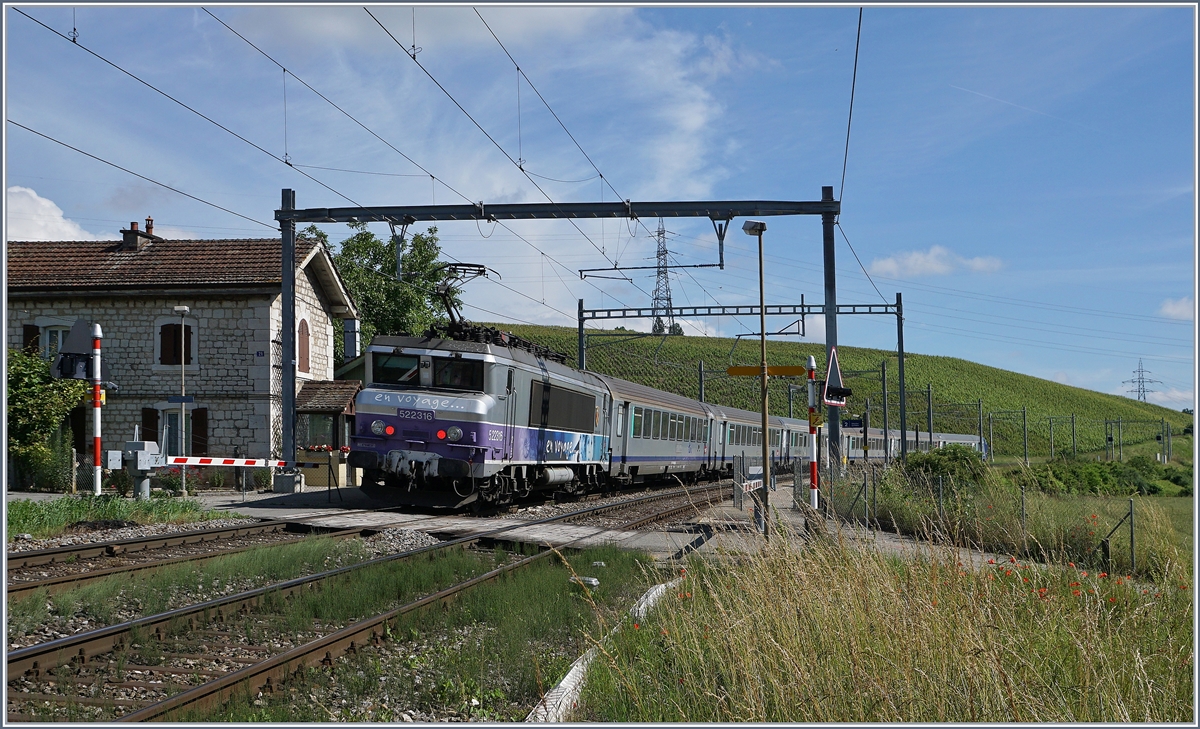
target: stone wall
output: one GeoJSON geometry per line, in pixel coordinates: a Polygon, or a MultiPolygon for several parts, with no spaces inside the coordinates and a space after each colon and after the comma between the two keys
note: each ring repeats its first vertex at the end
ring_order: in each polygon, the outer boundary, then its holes
{"type": "MultiPolygon", "coordinates": [[[[120,385],[118,390],[107,389],[107,403],[102,412],[103,449],[120,449],[142,422],[142,408],[160,409],[160,426],[179,406],[168,402],[168,397],[180,394],[181,366],[160,364],[160,326],[180,322],[172,307],[183,304],[191,307],[185,322],[192,327],[193,363],[183,368],[186,392],[196,399],[187,409],[208,408],[208,454],[232,456],[235,446],[249,458],[279,455],[282,415],[279,401],[281,298],[278,294],[204,296],[200,291],[168,297],[126,296],[35,299],[10,296],[8,314],[9,347],[22,347],[23,325],[70,327],[79,316],[101,325],[104,334],[102,353],[107,379],[120,385]]],[[[333,318],[309,274],[297,275],[297,321],[306,317],[310,331],[310,373],[298,373],[297,388],[306,379],[333,379],[333,318]]],[[[86,440],[90,447],[92,435],[92,413],[86,412],[86,440]]]]}

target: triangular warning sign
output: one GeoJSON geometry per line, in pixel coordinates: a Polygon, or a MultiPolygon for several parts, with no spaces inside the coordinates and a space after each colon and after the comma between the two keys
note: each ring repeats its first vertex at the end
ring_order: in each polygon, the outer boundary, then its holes
{"type": "Polygon", "coordinates": [[[825,405],[835,407],[844,407],[846,403],[846,398],[852,394],[850,388],[844,388],[835,346],[830,350],[830,357],[827,369],[827,375],[825,384],[822,394],[822,398],[825,405]]]}

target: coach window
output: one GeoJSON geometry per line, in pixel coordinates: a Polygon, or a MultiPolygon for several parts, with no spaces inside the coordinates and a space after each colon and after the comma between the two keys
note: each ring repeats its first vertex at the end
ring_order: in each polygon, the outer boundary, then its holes
{"type": "Polygon", "coordinates": [[[631,432],[632,437],[637,438],[642,437],[643,415],[643,408],[634,406],[633,410],[631,432]]]}
{"type": "Polygon", "coordinates": [[[674,413],[668,413],[668,440],[673,441],[677,439],[677,415],[674,413]]]}
{"type": "Polygon", "coordinates": [[[651,432],[650,437],[653,439],[659,439],[660,435],[661,421],[661,412],[653,409],[652,414],[651,432]]]}

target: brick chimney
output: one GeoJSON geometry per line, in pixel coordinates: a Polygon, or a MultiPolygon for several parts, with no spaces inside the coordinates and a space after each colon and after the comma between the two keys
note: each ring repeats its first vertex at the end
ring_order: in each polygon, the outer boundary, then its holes
{"type": "Polygon", "coordinates": [[[122,242],[118,249],[122,251],[139,251],[145,248],[146,245],[153,241],[162,241],[160,237],[153,235],[153,219],[148,217],[146,220],[147,226],[147,231],[140,231],[136,221],[130,223],[130,228],[121,230],[122,236],[122,242]]]}

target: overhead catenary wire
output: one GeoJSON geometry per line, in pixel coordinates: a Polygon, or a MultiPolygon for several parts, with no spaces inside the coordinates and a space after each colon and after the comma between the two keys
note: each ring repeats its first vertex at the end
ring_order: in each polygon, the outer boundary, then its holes
{"type": "Polygon", "coordinates": [[[842,175],[838,198],[839,202],[843,200],[844,189],[846,174],[852,117],[856,82],[858,57],[861,34],[863,11],[861,6],[859,12],[854,61],[853,65],[852,82],[847,127],[842,175]]]}
{"type": "MultiPolygon", "coordinates": [[[[520,164],[498,142],[432,74],[413,54],[411,59],[446,96],[515,167],[524,174],[520,164]]],[[[609,263],[613,262],[602,250],[579,226],[573,219],[567,218],[570,223],[609,263]]],[[[362,8],[396,44],[403,50],[402,45],[394,35],[367,7],[362,8]]],[[[526,174],[526,179],[553,205],[558,205],[549,194],[530,176],[526,174]]]]}
{"type": "MultiPolygon", "coordinates": [[[[596,172],[602,183],[608,187],[619,200],[625,199],[602,172],[594,161],[570,131],[529,77],[521,68],[519,64],[477,8],[472,8],[476,14],[513,65],[517,72],[529,85],[555,120],[575,145],[580,152],[596,172]]],[[[711,297],[716,303],[716,298],[693,276],[689,275],[705,295],[711,297]]],[[[611,261],[616,269],[620,258],[620,252],[618,248],[615,261],[611,261]]],[[[640,219],[636,223],[646,230],[648,236],[651,232],[640,219]]],[[[630,230],[630,245],[635,236],[630,230]]]]}
{"type": "Polygon", "coordinates": [[[208,201],[136,172],[62,141],[10,119],[6,119],[7,122],[36,135],[100,162],[153,184],[234,216],[265,227],[274,231],[278,230],[277,226],[255,219],[208,201]]]}
{"type": "MultiPolygon", "coordinates": [[[[428,169],[419,163],[313,87],[293,72],[287,70],[285,66],[210,11],[204,9],[207,14],[248,45],[326,102],[363,129],[419,169],[431,179],[431,184],[441,184],[464,201],[473,204],[473,200],[465,194],[436,176],[428,169]]],[[[497,222],[501,227],[559,267],[566,271],[573,272],[572,270],[539,248],[530,241],[503,222],[497,222]]],[[[604,293],[593,281],[587,283],[598,291],[604,293]]],[[[321,168],[347,172],[356,172],[358,171],[333,168],[321,168]]],[[[366,174],[382,174],[380,173],[362,173],[366,174]]],[[[292,164],[293,167],[303,166],[292,164]]]]}
{"type": "MultiPolygon", "coordinates": [[[[243,142],[290,168],[295,169],[292,165],[280,157],[225,126],[185,103],[83,45],[72,41],[74,45],[101,61],[219,128],[243,142]]],[[[355,206],[362,207],[359,203],[311,175],[297,169],[296,172],[355,206]]],[[[14,7],[13,10],[63,39],[70,41],[67,36],[24,12],[19,8],[14,7]]]]}

